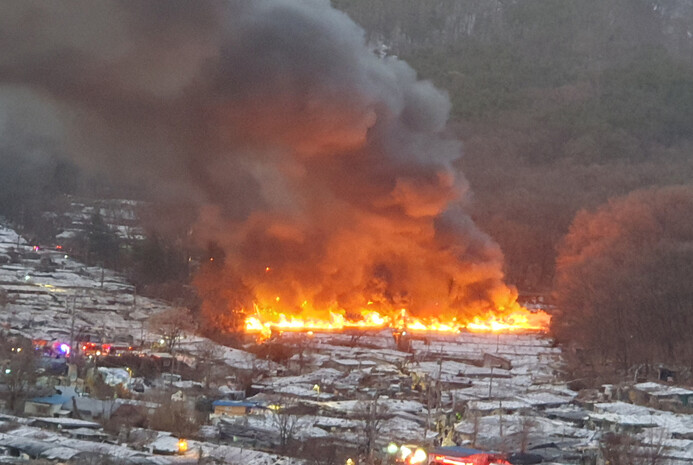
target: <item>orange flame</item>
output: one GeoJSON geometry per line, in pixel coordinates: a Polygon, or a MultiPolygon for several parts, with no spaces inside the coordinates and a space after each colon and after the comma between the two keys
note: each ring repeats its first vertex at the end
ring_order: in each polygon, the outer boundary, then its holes
{"type": "Polygon", "coordinates": [[[488,315],[484,318],[480,317],[474,317],[472,321],[466,324],[466,329],[473,332],[490,332],[527,331],[544,331],[548,329],[551,319],[550,315],[542,311],[532,312],[520,306],[520,309],[512,312],[494,315],[488,315]]]}
{"type": "MultiPolygon", "coordinates": [[[[431,332],[454,333],[466,330],[473,332],[519,332],[544,331],[548,329],[551,316],[543,311],[533,312],[515,303],[511,312],[503,309],[474,317],[468,321],[459,321],[454,317],[449,321],[443,321],[433,318],[426,319],[409,316],[405,308],[396,313],[397,317],[386,316],[374,311],[364,309],[356,319],[349,319],[337,310],[330,310],[328,319],[294,316],[265,307],[255,306],[255,314],[247,317],[245,321],[246,332],[269,337],[273,331],[283,332],[288,331],[338,331],[348,329],[370,329],[377,330],[389,327],[404,329],[414,332],[431,332]]],[[[309,307],[306,301],[301,307],[309,307]]]]}

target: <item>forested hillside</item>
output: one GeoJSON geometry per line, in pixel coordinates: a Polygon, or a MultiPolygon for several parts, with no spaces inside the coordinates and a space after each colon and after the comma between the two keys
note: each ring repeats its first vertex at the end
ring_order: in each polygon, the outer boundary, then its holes
{"type": "MultiPolygon", "coordinates": [[[[423,76],[449,92],[453,104],[451,130],[464,141],[465,152],[460,168],[470,181],[473,193],[471,207],[476,221],[499,242],[506,256],[508,281],[527,291],[552,289],[557,249],[575,215],[581,208],[594,209],[609,199],[643,188],[691,183],[693,170],[693,0],[331,0],[334,5],[347,13],[366,30],[366,38],[374,45],[406,60],[423,76]]],[[[35,122],[16,117],[30,111],[21,110],[4,130],[13,136],[0,138],[0,214],[33,230],[55,230],[43,212],[64,208],[64,193],[101,196],[144,197],[141,186],[121,186],[87,174],[65,158],[53,141],[49,127],[37,131],[35,122]]],[[[9,92],[2,95],[6,106],[19,105],[9,92]]]]}
{"type": "Polygon", "coordinates": [[[546,290],[552,288],[556,250],[575,215],[582,208],[592,209],[609,199],[645,187],[691,183],[693,169],[693,2],[682,0],[660,1],[638,0],[534,0],[512,1],[486,0],[333,0],[334,5],[344,10],[366,29],[369,41],[386,45],[389,52],[406,60],[421,74],[449,92],[454,106],[452,128],[465,142],[465,155],[460,166],[472,184],[474,217],[501,245],[506,256],[508,278],[523,290],[546,290]]]}

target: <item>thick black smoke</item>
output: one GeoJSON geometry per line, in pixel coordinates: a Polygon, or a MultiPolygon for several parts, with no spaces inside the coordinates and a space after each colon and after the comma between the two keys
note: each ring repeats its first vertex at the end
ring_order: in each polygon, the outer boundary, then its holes
{"type": "Polygon", "coordinates": [[[280,296],[283,309],[298,313],[306,301],[320,308],[358,309],[369,301],[380,311],[405,306],[414,312],[432,314],[498,307],[513,299],[502,282],[500,249],[472,223],[461,207],[468,184],[451,166],[461,153],[460,143],[442,136],[450,107],[447,97],[428,82],[418,80],[413,69],[395,58],[378,58],[365,47],[363,31],[345,15],[320,0],[184,1],[161,0],[142,2],[75,0],[55,2],[21,0],[0,5],[0,99],[18,103],[24,114],[5,108],[4,119],[25,118],[24,137],[51,135],[57,147],[85,167],[150,185],[161,198],[195,206],[200,211],[197,231],[201,238],[218,240],[227,250],[226,272],[238,277],[262,306],[280,296]]]}

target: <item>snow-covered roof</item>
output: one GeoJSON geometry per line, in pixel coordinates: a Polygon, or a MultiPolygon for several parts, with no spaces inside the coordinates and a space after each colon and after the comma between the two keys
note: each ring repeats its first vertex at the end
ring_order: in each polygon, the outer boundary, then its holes
{"type": "Polygon", "coordinates": [[[653,382],[647,382],[645,383],[640,383],[633,386],[637,390],[645,392],[654,397],[683,396],[693,396],[693,390],[691,390],[680,387],[666,385],[653,382]]]}
{"type": "MultiPolygon", "coordinates": [[[[398,411],[403,411],[413,413],[419,413],[424,411],[424,407],[422,403],[415,400],[405,400],[380,397],[377,401],[377,405],[382,408],[384,413],[388,413],[398,411]]],[[[372,399],[365,399],[363,400],[354,400],[332,401],[321,402],[320,405],[326,409],[345,414],[355,415],[362,409],[374,402],[372,399]]]]}
{"type": "Polygon", "coordinates": [[[91,428],[100,429],[101,425],[98,423],[90,421],[72,418],[64,418],[42,417],[35,417],[35,421],[46,424],[52,424],[66,429],[85,428],[91,428]]]}
{"type": "Polygon", "coordinates": [[[345,359],[332,359],[327,362],[337,365],[351,368],[354,367],[362,367],[375,366],[376,362],[369,360],[345,359]]]}
{"type": "Polygon", "coordinates": [[[152,449],[156,452],[161,452],[173,454],[177,453],[179,449],[179,439],[168,434],[160,434],[154,441],[149,444],[152,449]]]}
{"type": "Polygon", "coordinates": [[[528,403],[518,399],[510,399],[504,400],[500,399],[498,400],[493,400],[485,401],[481,400],[477,401],[470,401],[468,405],[468,409],[483,412],[488,412],[501,409],[504,410],[511,410],[526,409],[532,407],[528,403]]]}
{"type": "Polygon", "coordinates": [[[548,392],[528,392],[528,393],[516,396],[516,399],[535,407],[542,406],[567,404],[572,401],[572,397],[561,396],[548,392]]]}

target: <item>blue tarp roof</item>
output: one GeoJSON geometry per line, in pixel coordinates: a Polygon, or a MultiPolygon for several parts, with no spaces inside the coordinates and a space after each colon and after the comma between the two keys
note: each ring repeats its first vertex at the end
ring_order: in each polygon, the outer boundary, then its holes
{"type": "Polygon", "coordinates": [[[29,400],[30,402],[47,404],[54,405],[61,405],[71,400],[71,397],[56,394],[54,395],[45,397],[41,397],[33,398],[29,400]]]}
{"type": "Polygon", "coordinates": [[[257,403],[251,402],[225,400],[217,400],[211,403],[213,406],[242,407],[250,408],[259,406],[257,403]]]}

